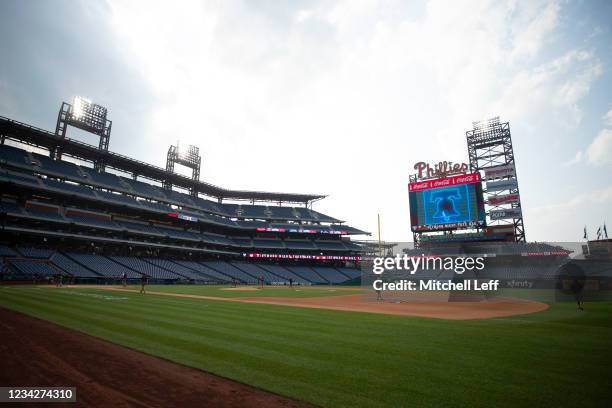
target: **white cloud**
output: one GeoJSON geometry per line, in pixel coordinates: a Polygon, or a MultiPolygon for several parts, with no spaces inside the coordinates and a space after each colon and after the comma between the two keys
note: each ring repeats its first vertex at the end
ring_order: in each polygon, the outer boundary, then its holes
{"type": "Polygon", "coordinates": [[[607,165],[612,164],[612,129],[602,129],[599,133],[588,147],[585,155],[589,163],[596,165],[607,165]]]}
{"type": "Polygon", "coordinates": [[[604,220],[600,218],[609,215],[608,211],[612,203],[612,185],[604,188],[578,194],[566,201],[543,206],[525,209],[526,215],[531,219],[537,220],[538,230],[531,230],[527,227],[528,240],[551,241],[576,241],[582,238],[582,230],[584,225],[600,225],[604,220]]]}
{"type": "Polygon", "coordinates": [[[612,109],[610,109],[603,117],[605,125],[610,126],[612,127],[612,109]]]}
{"type": "Polygon", "coordinates": [[[573,158],[564,163],[564,166],[568,167],[571,166],[581,163],[583,159],[583,155],[584,156],[582,151],[578,151],[573,158]]]}
{"type": "Polygon", "coordinates": [[[428,1],[422,9],[404,2],[347,1],[304,8],[280,7],[282,15],[262,7],[250,8],[248,3],[216,3],[182,2],[180,7],[168,8],[166,2],[147,2],[147,7],[112,1],[113,23],[125,51],[125,56],[149,83],[156,97],[155,109],[148,114],[147,144],[140,155],[162,159],[169,144],[178,140],[199,145],[204,155],[203,179],[228,187],[282,191],[328,193],[333,195],[315,208],[347,220],[351,224],[374,231],[378,211],[386,221],[386,239],[406,240],[410,237],[406,183],[414,162],[421,160],[465,160],[465,131],[472,121],[501,114],[508,120],[537,125],[555,118],[571,128],[581,121],[580,103],[602,70],[595,54],[577,48],[539,58],[543,50],[554,41],[562,10],[557,2],[472,1],[468,2],[428,1]]]}

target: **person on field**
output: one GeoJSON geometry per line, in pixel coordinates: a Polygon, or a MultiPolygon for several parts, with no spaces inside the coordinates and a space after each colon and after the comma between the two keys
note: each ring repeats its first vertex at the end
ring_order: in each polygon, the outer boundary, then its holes
{"type": "Polygon", "coordinates": [[[0,270],[0,284],[3,284],[5,279],[5,276],[8,276],[9,272],[9,267],[7,263],[3,263],[0,270]]]}
{"type": "Polygon", "coordinates": [[[382,290],[378,289],[377,291],[376,289],[377,295],[377,301],[381,301],[383,300],[382,295],[382,290]]]}
{"type": "Polygon", "coordinates": [[[122,275],[122,284],[124,288],[127,287],[127,273],[124,271],[122,275]]]}
{"type": "Polygon", "coordinates": [[[141,276],[141,288],[140,292],[141,294],[145,294],[146,292],[147,278],[148,278],[147,275],[143,274],[141,276]]]}
{"type": "Polygon", "coordinates": [[[582,293],[584,286],[584,284],[578,279],[573,279],[572,283],[571,284],[570,289],[574,295],[575,300],[577,305],[577,310],[582,311],[584,310],[583,303],[583,298],[582,293]]]}
{"type": "Polygon", "coordinates": [[[291,278],[289,278],[289,284],[290,288],[293,288],[293,279],[291,278]]]}
{"type": "Polygon", "coordinates": [[[264,284],[264,279],[263,275],[260,275],[258,279],[259,283],[258,281],[260,288],[264,289],[263,288],[264,284]]]}

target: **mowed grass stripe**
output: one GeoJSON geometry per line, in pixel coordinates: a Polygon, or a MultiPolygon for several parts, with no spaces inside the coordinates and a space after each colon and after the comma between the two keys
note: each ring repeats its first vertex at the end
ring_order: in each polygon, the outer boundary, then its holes
{"type": "MultiPolygon", "coordinates": [[[[138,348],[139,343],[133,340],[152,334],[147,331],[141,331],[130,322],[117,323],[118,319],[106,319],[95,314],[95,308],[81,306],[80,310],[90,312],[88,322],[90,326],[83,329],[87,332],[90,327],[92,333],[104,338],[107,333],[119,333],[116,342],[130,347],[138,348]]],[[[177,333],[171,333],[175,336],[165,336],[156,332],[155,339],[149,339],[154,342],[153,349],[155,354],[164,356],[166,351],[164,347],[165,340],[169,340],[172,344],[174,357],[178,357],[178,362],[183,358],[188,362],[194,362],[197,367],[198,356],[203,351],[211,351],[213,356],[218,356],[224,364],[228,362],[225,350],[221,349],[204,350],[200,349],[196,355],[189,351],[192,345],[178,339],[177,333]]],[[[62,316],[61,322],[68,322],[72,316],[76,316],[72,307],[50,307],[55,301],[49,299],[44,308],[40,308],[43,316],[62,316]]],[[[254,362],[256,366],[263,367],[261,359],[257,357],[257,353],[249,349],[249,354],[242,355],[234,346],[232,353],[234,357],[239,357],[242,363],[254,362]]],[[[261,372],[259,376],[265,382],[277,380],[279,375],[283,375],[283,369],[286,364],[280,363],[278,359],[273,368],[278,372],[274,375],[269,375],[265,372],[261,372]]],[[[282,387],[303,388],[307,391],[311,391],[312,385],[301,381],[293,382],[284,377],[282,387]]],[[[330,383],[323,383],[319,388],[329,387],[328,392],[341,395],[345,393],[345,389],[334,389],[330,383]]],[[[289,374],[298,370],[305,370],[306,366],[286,366],[289,374]]],[[[239,378],[242,373],[253,375],[250,370],[240,370],[239,366],[237,371],[232,373],[239,378]]],[[[326,369],[317,369],[313,376],[326,375],[326,369]]],[[[212,371],[215,372],[215,365],[209,356],[205,362],[213,367],[212,371]]],[[[28,305],[27,297],[22,297],[23,304],[28,305]]],[[[221,366],[221,370],[228,368],[221,366]]],[[[316,363],[311,366],[316,367],[316,363]]]]}
{"type": "MultiPolygon", "coordinates": [[[[169,340],[173,343],[173,347],[180,350],[188,350],[194,345],[185,340],[186,336],[165,330],[161,330],[159,325],[156,333],[150,333],[147,329],[152,327],[148,324],[142,325],[134,325],[131,318],[129,322],[119,322],[117,318],[109,318],[108,314],[101,316],[96,313],[96,308],[85,305],[81,305],[80,311],[87,312],[90,316],[89,323],[94,329],[96,336],[105,337],[107,327],[112,332],[121,333],[117,342],[133,347],[137,347],[138,343],[131,340],[152,334],[156,335],[159,340],[154,348],[156,354],[164,355],[166,350],[160,346],[169,340]]],[[[326,367],[318,368],[314,370],[307,367],[317,367],[317,364],[308,363],[288,365],[281,362],[287,357],[283,354],[283,359],[278,358],[274,360],[274,368],[278,374],[282,374],[282,368],[287,368],[291,373],[296,369],[313,371],[312,375],[324,375],[333,380],[326,367]]],[[[232,351],[233,357],[239,357],[242,363],[247,363],[250,359],[258,366],[263,368],[261,355],[266,353],[270,354],[270,350],[262,349],[237,350],[235,344],[232,351]]],[[[50,308],[49,305],[59,303],[49,299],[42,314],[48,316],[63,316],[68,318],[76,316],[71,306],[50,308]]],[[[210,352],[209,356],[220,356],[226,362],[226,350],[218,347],[214,348],[210,346],[210,339],[206,339],[209,349],[197,351],[210,352]]],[[[190,361],[194,361],[192,354],[184,354],[190,361]]],[[[287,385],[296,386],[289,381],[286,381],[287,385]]],[[[29,303],[24,296],[23,303],[29,303]]],[[[210,357],[207,362],[210,369],[210,357]]],[[[212,365],[213,372],[215,367],[212,365]]]]}
{"type": "MultiPolygon", "coordinates": [[[[589,350],[608,350],[611,332],[609,328],[610,305],[601,305],[585,318],[558,312],[543,314],[524,316],[526,323],[499,320],[459,322],[284,307],[127,294],[128,301],[109,301],[63,294],[61,290],[19,288],[0,292],[0,303],[138,349],[287,395],[324,405],[357,406],[440,405],[441,401],[451,405],[486,405],[509,406],[518,403],[567,405],[571,402],[600,402],[609,374],[604,370],[610,355],[593,355],[589,350]],[[560,398],[576,381],[579,375],[581,388],[573,391],[569,398],[560,398]],[[144,313],[147,322],[130,332],[130,328],[144,313]],[[575,336],[576,322],[581,325],[581,336],[575,336]]],[[[125,296],[118,292],[78,290],[80,292],[125,296]]]]}

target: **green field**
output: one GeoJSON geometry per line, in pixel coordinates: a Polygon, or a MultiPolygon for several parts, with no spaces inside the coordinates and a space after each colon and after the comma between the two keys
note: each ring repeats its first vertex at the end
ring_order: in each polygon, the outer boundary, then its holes
{"type": "Polygon", "coordinates": [[[0,305],[54,322],[119,344],[205,370],[287,396],[325,406],[364,407],[397,406],[547,406],[552,407],[609,406],[612,359],[612,303],[588,303],[585,312],[577,312],[572,303],[555,303],[548,311],[523,316],[475,321],[455,321],[255,304],[158,296],[80,288],[62,289],[0,286],[0,305]]]}
{"type": "MultiPolygon", "coordinates": [[[[292,288],[284,286],[265,286],[260,289],[253,286],[247,287],[252,290],[235,290],[229,285],[148,285],[145,290],[155,292],[176,293],[205,296],[222,297],[290,297],[298,298],[317,297],[353,294],[362,293],[359,287],[320,286],[304,287],[297,286],[292,288]]],[[[140,285],[129,285],[128,289],[136,291],[140,291],[140,285]]],[[[238,287],[238,289],[242,289],[245,287],[238,287]]]]}

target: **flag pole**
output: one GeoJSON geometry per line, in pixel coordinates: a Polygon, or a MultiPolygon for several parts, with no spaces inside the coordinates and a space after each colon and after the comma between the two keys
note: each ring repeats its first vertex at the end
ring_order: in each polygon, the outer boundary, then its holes
{"type": "Polygon", "coordinates": [[[383,256],[382,244],[381,237],[381,226],[380,219],[380,215],[378,212],[377,216],[378,222],[378,234],[379,252],[379,256],[383,256]]]}

